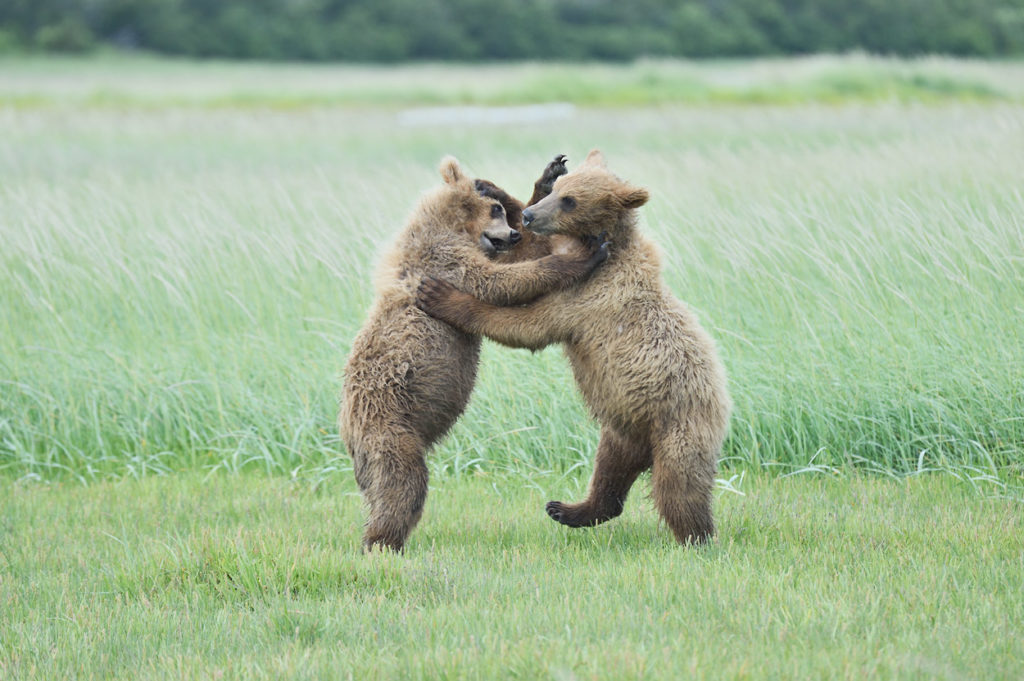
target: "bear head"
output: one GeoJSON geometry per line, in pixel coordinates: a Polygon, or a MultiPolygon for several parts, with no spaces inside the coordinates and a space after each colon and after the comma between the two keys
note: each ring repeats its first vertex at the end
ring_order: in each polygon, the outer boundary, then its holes
{"type": "Polygon", "coordinates": [[[530,231],[544,235],[559,234],[580,237],[606,232],[613,241],[619,231],[630,228],[633,221],[623,219],[629,212],[645,204],[649,198],[648,190],[628,184],[609,171],[602,153],[595,148],[574,172],[558,178],[548,196],[523,211],[523,223],[530,231]]]}
{"type": "Polygon", "coordinates": [[[505,207],[501,201],[480,191],[475,183],[463,173],[455,157],[448,156],[443,159],[440,166],[440,173],[449,191],[454,194],[454,202],[458,209],[456,221],[459,227],[475,240],[486,254],[492,257],[508,250],[518,243],[522,237],[519,231],[511,226],[507,219],[505,207]]]}

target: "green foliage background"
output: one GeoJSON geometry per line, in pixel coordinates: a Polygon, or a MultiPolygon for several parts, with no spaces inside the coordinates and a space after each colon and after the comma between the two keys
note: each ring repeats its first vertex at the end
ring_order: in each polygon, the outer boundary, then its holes
{"type": "Polygon", "coordinates": [[[88,0],[6,0],[0,6],[0,51],[27,49],[76,52],[89,50],[100,44],[198,57],[387,62],[424,59],[465,61],[525,59],[591,60],[627,60],[645,56],[699,57],[784,55],[859,50],[892,55],[946,54],[970,56],[1024,55],[1024,0],[684,0],[440,0],[88,0]]]}

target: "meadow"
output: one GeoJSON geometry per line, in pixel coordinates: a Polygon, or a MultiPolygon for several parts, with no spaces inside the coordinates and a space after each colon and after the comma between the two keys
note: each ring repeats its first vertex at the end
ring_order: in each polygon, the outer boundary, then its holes
{"type": "Polygon", "coordinates": [[[572,678],[769,677],[834,676],[1007,678],[1024,665],[1024,540],[1024,192],[1024,65],[855,57],[745,62],[644,62],[629,66],[354,67],[210,63],[141,59],[0,59],[0,677],[253,677],[572,678]],[[543,518],[543,501],[583,494],[597,436],[558,348],[532,353],[486,344],[474,399],[462,420],[430,457],[432,492],[405,557],[359,555],[360,503],[335,424],[341,368],[372,299],[372,269],[421,192],[437,184],[439,157],[454,153],[468,171],[524,196],[550,156],[566,152],[571,165],[599,145],[616,173],[651,190],[641,227],[662,249],[666,284],[695,310],[719,344],[736,406],[717,493],[720,539],[706,550],[673,547],[639,485],[623,518],[594,530],[570,532],[543,518]],[[551,109],[433,109],[423,107],[550,105],[551,109]]]}
{"type": "Polygon", "coordinates": [[[504,476],[437,476],[424,520],[404,555],[363,555],[358,552],[360,500],[342,483],[315,491],[282,477],[181,475],[92,484],[18,487],[0,500],[0,676],[6,679],[103,678],[164,679],[647,679],[940,678],[1009,679],[1018,677],[1024,657],[1020,503],[985,497],[950,476],[919,476],[901,483],[866,477],[754,477],[718,499],[719,540],[704,550],[680,550],[646,503],[629,503],[623,516],[596,531],[570,532],[550,521],[541,509],[547,495],[578,492],[572,480],[543,479],[534,487],[504,476]]]}

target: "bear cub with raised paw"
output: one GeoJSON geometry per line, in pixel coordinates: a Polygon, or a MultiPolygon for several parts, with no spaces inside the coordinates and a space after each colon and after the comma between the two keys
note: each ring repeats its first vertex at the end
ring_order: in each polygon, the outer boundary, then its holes
{"type": "Polygon", "coordinates": [[[587,405],[602,427],[588,496],[580,503],[549,502],[545,508],[552,519],[571,527],[594,526],[621,515],[628,492],[641,472],[651,470],[652,497],[659,513],[681,544],[707,542],[714,534],[712,495],[718,459],[727,430],[731,405],[724,371],[714,344],[693,313],[671,294],[661,279],[659,253],[637,229],[637,209],[648,201],[648,192],[621,180],[608,170],[603,156],[595,149],[577,170],[557,179],[550,194],[523,212],[523,223],[536,234],[580,237],[605,232],[612,243],[607,261],[578,286],[551,293],[526,306],[510,307],[481,299],[454,281],[425,277],[416,300],[421,309],[467,333],[482,334],[508,346],[536,349],[561,342],[587,405]]]}

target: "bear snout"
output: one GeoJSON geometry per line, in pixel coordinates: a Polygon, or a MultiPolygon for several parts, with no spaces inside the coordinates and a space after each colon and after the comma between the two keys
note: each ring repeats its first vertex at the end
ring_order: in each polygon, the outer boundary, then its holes
{"type": "Polygon", "coordinates": [[[535,216],[534,212],[529,208],[525,208],[522,213],[522,221],[524,226],[527,226],[534,220],[535,216]]]}
{"type": "Polygon", "coordinates": [[[481,248],[486,254],[491,255],[507,251],[518,243],[522,238],[521,233],[513,229],[509,229],[506,235],[501,235],[484,233],[481,237],[479,243],[481,248]]]}

